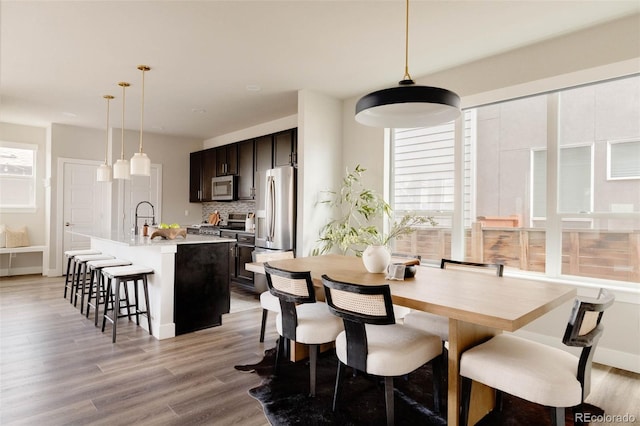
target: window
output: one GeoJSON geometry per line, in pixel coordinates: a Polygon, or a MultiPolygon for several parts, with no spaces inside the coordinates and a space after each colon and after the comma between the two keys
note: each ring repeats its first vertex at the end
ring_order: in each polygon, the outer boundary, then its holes
{"type": "MultiPolygon", "coordinates": [[[[564,147],[560,148],[558,179],[558,208],[559,212],[586,213],[593,211],[592,200],[592,146],[579,146],[577,147],[564,147]]],[[[532,150],[532,168],[533,172],[532,183],[532,192],[533,196],[532,205],[532,215],[534,219],[543,219],[546,215],[546,189],[547,179],[546,150],[532,150]]]]}
{"type": "Polygon", "coordinates": [[[640,179],[640,153],[640,139],[633,141],[610,141],[607,146],[607,177],[609,180],[628,179],[640,179]]]}
{"type": "Polygon", "coordinates": [[[18,209],[31,209],[35,208],[36,151],[37,147],[32,145],[4,142],[0,142],[0,206],[3,210],[18,209]]]}
{"type": "Polygon", "coordinates": [[[502,263],[508,268],[526,273],[541,273],[554,278],[601,280],[632,283],[640,283],[640,266],[637,261],[637,248],[640,235],[640,75],[628,77],[500,102],[465,110],[463,160],[454,157],[455,127],[450,124],[427,129],[394,129],[391,140],[391,205],[395,211],[413,210],[433,216],[440,224],[434,229],[429,227],[396,244],[396,251],[420,254],[427,262],[451,255],[473,261],[502,263]],[[454,164],[464,164],[464,183],[454,183],[454,164]],[[456,197],[456,188],[464,188],[462,197],[456,197]]]}

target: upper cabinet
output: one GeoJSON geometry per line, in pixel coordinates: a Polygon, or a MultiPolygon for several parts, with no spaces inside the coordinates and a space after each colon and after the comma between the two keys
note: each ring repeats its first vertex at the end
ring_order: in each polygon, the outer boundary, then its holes
{"type": "Polygon", "coordinates": [[[254,139],[249,140],[237,143],[238,161],[238,199],[243,200],[249,200],[253,199],[255,195],[254,182],[254,139]]]}
{"type": "Polygon", "coordinates": [[[231,144],[216,148],[216,176],[234,175],[238,175],[238,148],[237,144],[231,144]]]}
{"type": "Polygon", "coordinates": [[[227,175],[238,175],[238,200],[254,200],[258,191],[262,190],[264,172],[272,168],[297,164],[297,128],[284,131],[222,146],[192,153],[190,159],[190,187],[189,198],[190,202],[203,202],[212,201],[212,178],[227,175]]]}
{"type": "Polygon", "coordinates": [[[296,129],[292,129],[280,132],[273,135],[273,149],[274,167],[293,165],[297,165],[297,134],[296,129]]]}
{"type": "Polygon", "coordinates": [[[194,152],[190,154],[190,179],[189,202],[202,202],[211,201],[212,193],[212,178],[216,177],[216,150],[212,148],[206,150],[194,152]]]}

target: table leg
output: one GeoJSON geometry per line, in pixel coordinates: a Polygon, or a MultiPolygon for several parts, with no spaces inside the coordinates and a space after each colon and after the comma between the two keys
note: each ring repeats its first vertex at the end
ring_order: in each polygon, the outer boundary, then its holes
{"type": "MultiPolygon", "coordinates": [[[[461,383],[459,372],[459,363],[462,352],[471,347],[486,340],[497,333],[496,330],[482,326],[453,319],[449,319],[448,384],[448,410],[447,425],[452,426],[459,426],[460,391],[461,383]]],[[[469,424],[473,425],[491,410],[495,403],[494,392],[489,388],[474,381],[472,391],[470,409],[469,424]]]]}

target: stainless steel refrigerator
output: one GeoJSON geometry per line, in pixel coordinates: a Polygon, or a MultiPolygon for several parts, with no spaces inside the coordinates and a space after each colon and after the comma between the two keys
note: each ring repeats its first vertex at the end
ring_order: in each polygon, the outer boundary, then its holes
{"type": "Polygon", "coordinates": [[[267,170],[260,180],[256,214],[256,235],[255,242],[256,250],[271,250],[286,251],[295,249],[296,229],[296,171],[294,167],[287,166],[267,170]]]}

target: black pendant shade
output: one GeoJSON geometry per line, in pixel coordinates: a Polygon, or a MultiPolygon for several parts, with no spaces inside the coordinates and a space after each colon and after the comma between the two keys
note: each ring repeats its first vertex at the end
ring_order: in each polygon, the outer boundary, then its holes
{"type": "Polygon", "coordinates": [[[362,97],[356,104],[356,121],[364,125],[389,128],[405,128],[428,127],[452,121],[460,116],[460,98],[455,92],[436,87],[416,85],[412,80],[402,80],[398,86],[373,92],[362,97]]]}

